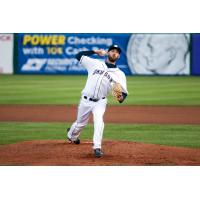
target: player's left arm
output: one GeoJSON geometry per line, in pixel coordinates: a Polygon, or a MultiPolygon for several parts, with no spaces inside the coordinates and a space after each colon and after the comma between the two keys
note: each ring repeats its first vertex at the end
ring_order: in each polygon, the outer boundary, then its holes
{"type": "Polygon", "coordinates": [[[128,94],[127,90],[123,88],[121,84],[118,82],[113,81],[111,82],[112,90],[112,95],[114,98],[116,100],[120,103],[122,103],[126,98],[128,94]]]}
{"type": "Polygon", "coordinates": [[[127,97],[128,96],[127,85],[126,77],[124,73],[123,74],[122,78],[123,76],[122,80],[123,79],[122,83],[124,83],[123,86],[125,87],[121,87],[125,89],[122,89],[121,97],[118,99],[119,104],[120,103],[124,102],[124,101],[127,97]]]}

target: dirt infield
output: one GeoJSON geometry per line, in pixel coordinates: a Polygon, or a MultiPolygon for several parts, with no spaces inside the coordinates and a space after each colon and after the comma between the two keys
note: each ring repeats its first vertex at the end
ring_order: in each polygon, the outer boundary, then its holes
{"type": "Polygon", "coordinates": [[[137,165],[141,166],[150,165],[162,165],[166,166],[183,165],[187,165],[191,166],[196,165],[200,165],[200,149],[181,148],[150,144],[138,143],[132,142],[104,141],[103,145],[104,149],[104,156],[101,158],[94,158],[93,152],[91,148],[91,142],[87,141],[82,141],[81,145],[77,145],[61,140],[41,140],[39,141],[29,141],[13,144],[0,146],[0,165],[7,165],[47,166],[78,166],[91,166],[95,165],[102,166],[133,166],[137,165]]]}
{"type": "MultiPolygon", "coordinates": [[[[92,145],[90,141],[84,141],[79,145],[74,145],[62,140],[45,140],[43,141],[29,141],[0,146],[0,165],[26,165],[53,166],[57,165],[64,166],[73,165],[77,166],[104,165],[104,166],[113,165],[167,165],[200,165],[200,149],[195,149],[165,146],[159,145],[119,141],[103,141],[104,154],[103,158],[98,159],[93,156],[92,145]]],[[[200,124],[200,107],[178,106],[179,107],[171,106],[109,106],[105,115],[105,123],[129,123],[162,124],[200,124]]],[[[35,105],[0,105],[0,121],[35,122],[73,122],[76,118],[77,106],[35,105]]]]}
{"type": "MultiPolygon", "coordinates": [[[[138,123],[161,124],[200,124],[200,106],[108,106],[105,115],[105,123],[138,123]]],[[[8,121],[31,122],[73,122],[76,118],[77,106],[50,105],[0,105],[0,121],[8,121]]]]}

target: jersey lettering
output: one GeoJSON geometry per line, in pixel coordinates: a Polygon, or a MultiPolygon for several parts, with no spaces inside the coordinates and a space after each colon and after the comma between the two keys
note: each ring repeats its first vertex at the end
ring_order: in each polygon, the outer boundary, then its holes
{"type": "MultiPolygon", "coordinates": [[[[93,75],[97,74],[101,75],[106,71],[102,70],[98,70],[96,69],[93,73],[93,75]]],[[[110,82],[114,81],[113,80],[107,71],[104,75],[106,77],[107,77],[110,82]]]]}
{"type": "Polygon", "coordinates": [[[104,76],[107,77],[110,82],[114,81],[113,80],[109,74],[108,73],[107,71],[104,76]]]}
{"type": "Polygon", "coordinates": [[[98,70],[96,69],[93,73],[93,75],[98,74],[102,75],[104,72],[103,70],[98,70]]]}

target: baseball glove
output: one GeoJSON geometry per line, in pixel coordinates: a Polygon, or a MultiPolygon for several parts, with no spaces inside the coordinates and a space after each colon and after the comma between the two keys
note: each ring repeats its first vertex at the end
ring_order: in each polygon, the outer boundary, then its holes
{"type": "Polygon", "coordinates": [[[121,87],[120,83],[114,83],[113,87],[112,88],[112,94],[114,98],[118,101],[120,101],[122,96],[122,85],[121,87]]]}

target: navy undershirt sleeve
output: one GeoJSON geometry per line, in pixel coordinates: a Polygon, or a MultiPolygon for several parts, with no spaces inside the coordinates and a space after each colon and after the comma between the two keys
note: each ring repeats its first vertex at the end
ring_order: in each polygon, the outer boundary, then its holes
{"type": "Polygon", "coordinates": [[[80,60],[83,55],[86,56],[90,56],[95,54],[95,52],[91,50],[92,51],[82,51],[77,54],[75,55],[77,56],[75,56],[78,61],[80,61],[80,60]]]}
{"type": "Polygon", "coordinates": [[[122,103],[125,99],[127,97],[127,93],[122,92],[123,100],[119,101],[119,103],[122,103]]]}

